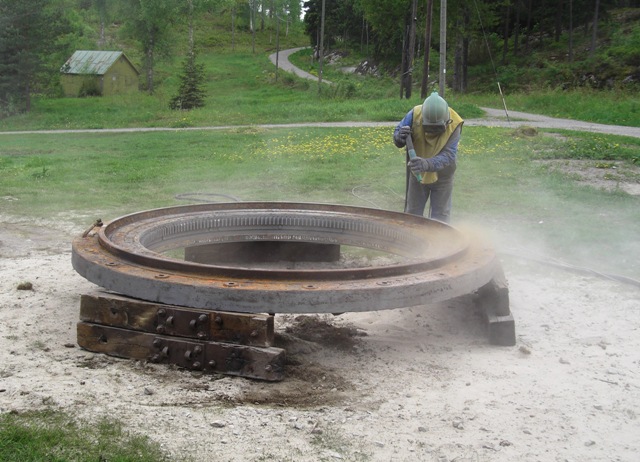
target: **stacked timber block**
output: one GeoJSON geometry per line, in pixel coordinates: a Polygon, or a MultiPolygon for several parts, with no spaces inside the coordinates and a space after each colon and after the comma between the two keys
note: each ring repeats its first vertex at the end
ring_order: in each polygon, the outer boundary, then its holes
{"type": "Polygon", "coordinates": [[[274,320],[272,315],[234,313],[204,310],[147,302],[105,292],[81,295],[80,320],[77,326],[77,339],[80,346],[90,351],[125,358],[175,365],[189,370],[225,374],[269,381],[278,381],[284,379],[285,353],[283,349],[273,347],[274,335],[274,320]]]}

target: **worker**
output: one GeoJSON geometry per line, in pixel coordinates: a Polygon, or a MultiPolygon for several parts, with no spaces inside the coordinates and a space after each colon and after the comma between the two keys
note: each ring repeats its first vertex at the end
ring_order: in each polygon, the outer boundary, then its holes
{"type": "Polygon", "coordinates": [[[407,178],[405,208],[406,213],[423,216],[427,202],[430,204],[428,217],[449,224],[452,205],[453,179],[456,168],[457,150],[461,135],[463,120],[437,92],[433,92],[423,103],[410,110],[394,130],[394,144],[400,148],[406,146],[407,137],[411,136],[416,155],[412,160],[407,154],[407,178]]]}

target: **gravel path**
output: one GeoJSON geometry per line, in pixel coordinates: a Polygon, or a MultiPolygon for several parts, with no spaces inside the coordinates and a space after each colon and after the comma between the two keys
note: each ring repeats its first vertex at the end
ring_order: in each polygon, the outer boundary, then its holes
{"type": "MultiPolygon", "coordinates": [[[[300,47],[286,50],[282,50],[276,53],[271,54],[269,58],[274,65],[279,69],[296,74],[299,77],[311,80],[318,80],[317,76],[313,75],[294,66],[289,60],[290,55],[308,47],[300,47]]],[[[332,82],[325,79],[323,79],[323,83],[332,84],[332,82]]]]}
{"type": "MultiPolygon", "coordinates": [[[[483,107],[487,117],[480,119],[471,119],[465,120],[465,125],[470,126],[516,127],[524,125],[540,128],[552,128],[592,132],[635,137],[640,139],[640,127],[615,126],[549,117],[541,115],[483,107]]],[[[281,69],[295,74],[302,78],[317,80],[317,77],[294,66],[289,60],[289,56],[306,47],[299,47],[274,53],[268,58],[281,69]]],[[[395,122],[391,123],[367,123],[367,125],[395,126],[395,122]]],[[[346,123],[346,125],[357,126],[352,123],[346,123]]],[[[332,83],[324,79],[324,83],[332,83]]],[[[329,125],[333,126],[345,126],[343,125],[329,125]]]]}
{"type": "Polygon", "coordinates": [[[504,127],[516,127],[521,125],[525,125],[540,128],[551,128],[582,131],[634,137],[640,139],[640,127],[632,127],[600,124],[566,119],[555,118],[546,116],[514,111],[506,111],[502,109],[493,109],[484,107],[480,109],[483,109],[489,118],[477,119],[472,119],[464,122],[467,125],[497,126],[504,127]]]}

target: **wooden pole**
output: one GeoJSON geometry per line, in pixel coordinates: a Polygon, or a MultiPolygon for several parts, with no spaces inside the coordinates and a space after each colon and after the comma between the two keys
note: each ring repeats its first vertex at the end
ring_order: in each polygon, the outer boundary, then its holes
{"type": "Polygon", "coordinates": [[[416,30],[417,2],[417,0],[413,0],[410,22],[409,39],[409,44],[407,60],[407,72],[405,80],[405,94],[407,99],[411,99],[413,81],[412,83],[412,76],[415,52],[416,30]]]}
{"type": "Polygon", "coordinates": [[[324,48],[324,34],[325,12],[325,0],[322,0],[321,15],[321,19],[320,42],[319,66],[318,79],[318,92],[321,93],[322,79],[323,70],[324,48]]]}
{"type": "Polygon", "coordinates": [[[439,85],[439,92],[441,97],[445,98],[446,70],[446,42],[447,14],[446,16],[447,0],[441,0],[440,29],[440,62],[439,85]]]}
{"type": "Polygon", "coordinates": [[[423,73],[421,85],[421,98],[423,99],[427,97],[428,87],[429,67],[431,40],[432,13],[433,7],[433,0],[427,0],[427,14],[425,30],[425,37],[424,58],[423,73]]]}
{"type": "Polygon", "coordinates": [[[278,79],[279,57],[279,27],[280,21],[278,16],[277,14],[275,15],[276,21],[276,63],[275,80],[277,83],[278,79]]]}

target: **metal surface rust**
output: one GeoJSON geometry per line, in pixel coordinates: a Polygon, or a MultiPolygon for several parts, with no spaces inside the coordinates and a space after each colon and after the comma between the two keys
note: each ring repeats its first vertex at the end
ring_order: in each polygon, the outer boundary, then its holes
{"type": "Polygon", "coordinates": [[[442,223],[413,215],[374,209],[322,204],[255,202],[204,204],[157,209],[132,214],[114,220],[85,237],[78,237],[73,241],[72,263],[77,272],[90,281],[108,290],[139,299],[166,304],[210,310],[255,313],[333,313],[393,309],[432,303],[471,293],[489,282],[500,268],[492,248],[485,243],[472,242],[457,229],[442,223]],[[256,241],[301,242],[357,247],[396,256],[399,262],[378,266],[330,269],[323,268],[297,269],[252,267],[246,263],[241,265],[196,263],[169,256],[174,250],[209,244],[256,241]]]}

